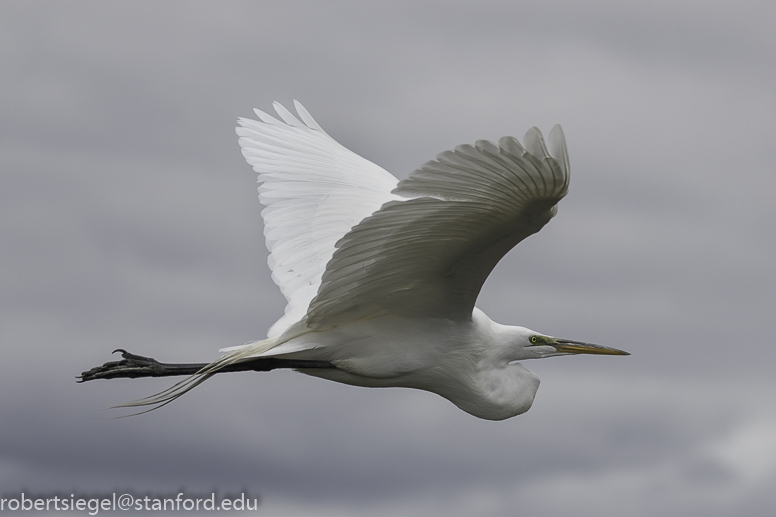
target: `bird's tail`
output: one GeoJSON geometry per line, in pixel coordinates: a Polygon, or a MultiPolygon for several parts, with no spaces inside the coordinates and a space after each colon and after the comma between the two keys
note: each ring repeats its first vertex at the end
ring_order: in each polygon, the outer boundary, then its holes
{"type": "Polygon", "coordinates": [[[170,403],[207,380],[224,367],[265,352],[271,349],[277,345],[277,339],[266,339],[242,346],[235,350],[228,352],[218,359],[204,367],[198,372],[182,380],[165,390],[150,396],[110,407],[112,408],[126,408],[149,407],[145,410],[125,416],[134,416],[152,411],[170,403]]]}

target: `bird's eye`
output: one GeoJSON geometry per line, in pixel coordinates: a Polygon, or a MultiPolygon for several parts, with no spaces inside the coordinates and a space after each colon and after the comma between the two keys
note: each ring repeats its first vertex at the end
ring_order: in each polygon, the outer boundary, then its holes
{"type": "Polygon", "coordinates": [[[530,337],[530,342],[533,343],[537,343],[538,340],[536,335],[530,337]]]}

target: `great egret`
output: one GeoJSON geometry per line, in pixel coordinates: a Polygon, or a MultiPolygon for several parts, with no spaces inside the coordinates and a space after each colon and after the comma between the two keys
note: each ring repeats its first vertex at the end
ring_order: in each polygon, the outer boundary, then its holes
{"type": "Polygon", "coordinates": [[[123,361],[107,363],[82,374],[81,379],[194,374],[166,391],[123,406],[163,406],[218,372],[292,367],[303,373],[355,386],[417,388],[438,394],[479,419],[502,420],[528,411],[540,383],[536,375],[516,361],[572,354],[629,355],[618,349],[552,337],[521,327],[496,324],[474,305],[484,281],[500,259],[520,241],[541,229],[554,215],[569,186],[569,162],[561,126],[553,127],[546,146],[540,130],[533,128],[526,133],[522,146],[515,137],[503,137],[497,145],[483,140],[442,153],[401,181],[380,167],[341,146],[322,129],[300,103],[294,101],[299,119],[277,102],[273,105],[282,121],[255,109],[260,121],[240,118],[237,132],[244,157],[259,175],[259,192],[272,277],[287,300],[285,314],[269,329],[267,339],[228,349],[221,358],[209,364],[164,364],[125,352],[123,361]]]}

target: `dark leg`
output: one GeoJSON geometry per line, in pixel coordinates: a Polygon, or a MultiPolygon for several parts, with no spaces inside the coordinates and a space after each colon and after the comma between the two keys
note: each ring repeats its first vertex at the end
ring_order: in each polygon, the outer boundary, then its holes
{"type": "MultiPolygon", "coordinates": [[[[78,378],[78,382],[101,379],[174,376],[193,375],[209,365],[209,363],[161,363],[152,358],[132,354],[122,349],[118,349],[113,352],[121,352],[124,360],[108,362],[84,372],[78,378]]],[[[214,373],[248,371],[268,371],[280,368],[300,369],[305,368],[336,368],[333,364],[327,361],[283,359],[270,357],[266,358],[255,358],[227,365],[215,371],[214,373]]]]}

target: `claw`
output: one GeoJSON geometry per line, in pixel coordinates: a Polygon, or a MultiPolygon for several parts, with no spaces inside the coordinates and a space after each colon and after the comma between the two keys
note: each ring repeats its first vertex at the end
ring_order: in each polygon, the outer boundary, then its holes
{"type": "Polygon", "coordinates": [[[119,361],[112,361],[83,372],[81,375],[76,377],[79,383],[90,380],[99,379],[108,379],[118,377],[127,377],[152,376],[161,369],[161,364],[155,359],[132,354],[123,349],[117,349],[112,353],[121,352],[123,359],[119,361]]]}

